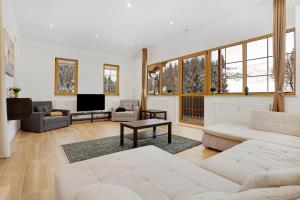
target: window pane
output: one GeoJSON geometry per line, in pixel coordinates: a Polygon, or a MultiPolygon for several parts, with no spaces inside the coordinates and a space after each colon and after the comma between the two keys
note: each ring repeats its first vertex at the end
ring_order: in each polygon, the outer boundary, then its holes
{"type": "Polygon", "coordinates": [[[237,62],[239,63],[226,64],[226,78],[233,78],[242,77],[243,67],[243,66],[242,62],[237,62]]]}
{"type": "Polygon", "coordinates": [[[273,57],[269,57],[268,60],[269,60],[269,64],[268,67],[269,65],[268,69],[268,73],[270,74],[274,74],[274,70],[273,61],[273,57]]]}
{"type": "Polygon", "coordinates": [[[268,78],[268,92],[274,92],[275,90],[275,86],[274,75],[269,75],[268,78]]]}
{"type": "Polygon", "coordinates": [[[165,64],[163,68],[163,89],[162,87],[163,93],[172,94],[177,94],[178,92],[178,60],[174,61],[171,61],[165,64]]]}
{"type": "Polygon", "coordinates": [[[226,81],[226,87],[227,85],[226,89],[223,90],[223,92],[232,93],[241,93],[243,91],[242,84],[242,78],[238,78],[234,79],[225,79],[222,81],[226,81]]]}
{"type": "Polygon", "coordinates": [[[287,54],[286,57],[286,64],[285,73],[294,73],[295,71],[295,55],[294,53],[292,54],[287,54]]]}
{"type": "Polygon", "coordinates": [[[288,53],[292,53],[294,49],[295,44],[294,43],[294,32],[290,32],[286,34],[286,52],[288,53]]]}
{"type": "Polygon", "coordinates": [[[236,46],[231,47],[227,48],[226,49],[226,63],[237,62],[242,61],[242,45],[238,45],[236,46]]]}
{"type": "Polygon", "coordinates": [[[158,68],[151,72],[148,72],[148,94],[156,95],[159,94],[160,90],[160,72],[159,68],[158,68]]]}
{"type": "Polygon", "coordinates": [[[285,74],[285,80],[283,90],[285,92],[293,92],[294,86],[294,82],[295,78],[294,80],[294,74],[292,73],[288,73],[290,74],[285,74]]]}
{"type": "Polygon", "coordinates": [[[268,56],[273,56],[273,37],[269,37],[268,40],[268,56]]]}
{"type": "Polygon", "coordinates": [[[110,70],[105,69],[104,71],[104,75],[107,76],[111,75],[110,74],[110,70]]]}
{"type": "Polygon", "coordinates": [[[220,79],[219,81],[220,77],[219,78],[220,74],[219,63],[218,54],[218,50],[211,52],[211,88],[215,88],[217,93],[221,92],[220,91],[219,85],[220,79]]]}
{"type": "Polygon", "coordinates": [[[205,56],[203,55],[201,56],[195,57],[188,59],[183,60],[183,68],[182,73],[183,84],[182,82],[183,93],[203,93],[205,88],[204,86],[205,84],[205,72],[204,68],[205,64],[205,56]]]}
{"type": "Polygon", "coordinates": [[[256,77],[248,77],[247,80],[247,85],[249,89],[249,92],[267,92],[268,90],[268,83],[267,76],[260,76],[256,77]]]}
{"type": "Polygon", "coordinates": [[[263,39],[261,40],[250,42],[247,45],[247,60],[252,59],[267,57],[268,46],[267,43],[267,39],[263,39]]]}
{"type": "Polygon", "coordinates": [[[250,76],[267,75],[268,71],[268,62],[267,58],[262,58],[264,59],[259,59],[247,61],[247,75],[250,76]]]}

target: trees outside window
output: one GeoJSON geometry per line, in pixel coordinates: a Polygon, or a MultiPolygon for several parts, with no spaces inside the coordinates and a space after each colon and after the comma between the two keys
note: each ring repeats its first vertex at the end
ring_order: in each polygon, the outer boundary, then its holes
{"type": "Polygon", "coordinates": [[[147,85],[148,91],[147,89],[148,94],[153,95],[159,95],[160,93],[160,67],[154,67],[154,69],[151,65],[151,67],[148,67],[148,73],[147,85]]]}
{"type": "Polygon", "coordinates": [[[173,60],[175,61],[170,61],[164,64],[162,72],[163,72],[162,83],[162,93],[165,94],[177,94],[178,92],[178,60],[173,60]]]}
{"type": "Polygon", "coordinates": [[[201,55],[199,56],[186,59],[183,60],[182,73],[182,93],[186,94],[191,93],[204,93],[205,91],[205,55],[201,55]]]}

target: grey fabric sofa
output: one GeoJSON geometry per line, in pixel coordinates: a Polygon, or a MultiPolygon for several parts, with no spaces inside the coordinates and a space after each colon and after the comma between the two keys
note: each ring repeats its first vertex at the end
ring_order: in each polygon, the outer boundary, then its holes
{"type": "Polygon", "coordinates": [[[115,112],[115,108],[112,109],[112,121],[134,121],[139,120],[140,109],[139,104],[139,100],[125,99],[124,100],[120,100],[120,107],[125,107],[126,102],[127,103],[131,103],[132,105],[132,110],[127,110],[124,112],[115,112]]]}
{"type": "Polygon", "coordinates": [[[57,109],[53,109],[51,101],[37,101],[39,102],[34,102],[32,103],[32,107],[33,111],[31,116],[27,119],[21,120],[21,128],[23,131],[40,132],[48,131],[54,129],[65,127],[69,126],[70,122],[70,112],[69,110],[57,109]],[[63,113],[63,116],[50,116],[46,115],[42,112],[37,112],[36,109],[39,106],[47,106],[47,107],[50,112],[55,111],[59,111],[63,113]]]}

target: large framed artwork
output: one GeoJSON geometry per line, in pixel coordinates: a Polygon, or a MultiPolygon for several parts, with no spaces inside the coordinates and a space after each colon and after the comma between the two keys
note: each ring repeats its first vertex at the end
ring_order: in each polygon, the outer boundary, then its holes
{"type": "Polygon", "coordinates": [[[55,58],[55,95],[69,96],[76,95],[77,95],[78,85],[78,60],[62,58],[55,58]]]}
{"type": "Polygon", "coordinates": [[[14,67],[15,69],[14,62],[14,44],[12,40],[9,36],[7,32],[4,29],[4,62],[5,70],[6,74],[12,77],[14,77],[14,67]]]}

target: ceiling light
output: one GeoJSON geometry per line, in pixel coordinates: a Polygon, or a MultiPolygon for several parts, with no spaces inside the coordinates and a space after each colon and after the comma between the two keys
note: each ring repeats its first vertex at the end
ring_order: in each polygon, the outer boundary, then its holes
{"type": "Polygon", "coordinates": [[[96,34],[95,37],[98,38],[100,37],[99,34],[96,34]]]}
{"type": "Polygon", "coordinates": [[[131,42],[130,41],[129,46],[133,46],[133,43],[131,42]]]}
{"type": "Polygon", "coordinates": [[[169,23],[171,24],[169,25],[173,25],[174,23],[175,22],[171,20],[169,23]]]}
{"type": "Polygon", "coordinates": [[[52,28],[55,26],[53,24],[49,24],[49,27],[52,28]]]}
{"type": "Polygon", "coordinates": [[[131,3],[128,2],[127,5],[128,8],[132,6],[131,3]]]}

